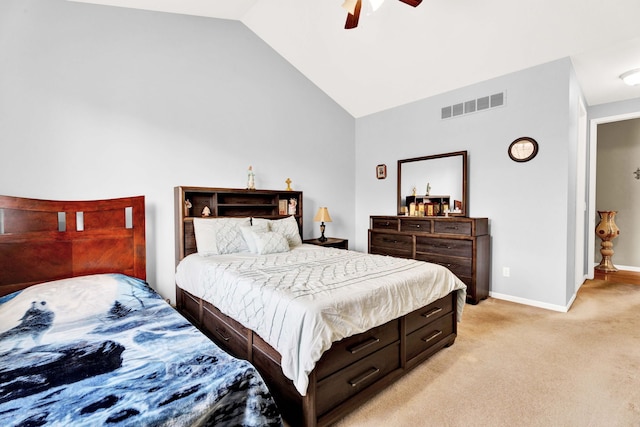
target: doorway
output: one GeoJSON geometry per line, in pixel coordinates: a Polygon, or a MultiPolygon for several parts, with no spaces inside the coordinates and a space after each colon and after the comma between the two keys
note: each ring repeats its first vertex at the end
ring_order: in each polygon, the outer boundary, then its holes
{"type": "Polygon", "coordinates": [[[588,219],[588,226],[585,232],[587,236],[588,247],[587,250],[587,278],[592,279],[595,273],[595,266],[599,261],[596,255],[596,243],[598,243],[594,232],[596,225],[596,207],[597,155],[598,125],[615,122],[640,118],[640,112],[634,112],[625,114],[610,116],[590,120],[589,155],[589,176],[588,219]]]}

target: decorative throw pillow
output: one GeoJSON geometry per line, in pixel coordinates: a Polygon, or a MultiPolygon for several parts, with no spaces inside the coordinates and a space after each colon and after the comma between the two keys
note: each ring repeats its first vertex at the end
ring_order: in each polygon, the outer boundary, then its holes
{"type": "Polygon", "coordinates": [[[270,228],[271,219],[253,217],[251,218],[252,226],[256,226],[265,227],[268,229],[265,231],[271,231],[270,228]]]}
{"type": "Polygon", "coordinates": [[[240,229],[242,233],[244,239],[248,247],[250,252],[255,253],[259,253],[256,244],[256,234],[269,232],[269,224],[267,219],[265,222],[261,222],[255,223],[251,226],[241,226],[240,229]]]}
{"type": "Polygon", "coordinates": [[[240,227],[250,225],[250,218],[220,218],[217,220],[216,241],[217,250],[219,254],[228,254],[242,252],[247,252],[249,249],[241,233],[240,227]]]}
{"type": "Polygon", "coordinates": [[[250,225],[250,218],[194,218],[194,228],[198,253],[203,256],[219,254],[228,254],[248,251],[249,249],[242,235],[240,227],[250,225]]]}
{"type": "Polygon", "coordinates": [[[302,244],[302,240],[299,232],[298,223],[294,216],[290,216],[283,219],[271,221],[271,231],[279,233],[283,235],[287,240],[291,248],[298,246],[302,244]]]}
{"type": "Polygon", "coordinates": [[[255,235],[255,241],[257,249],[257,254],[266,254],[286,252],[290,251],[289,243],[285,237],[281,233],[274,232],[254,233],[255,235]]]}

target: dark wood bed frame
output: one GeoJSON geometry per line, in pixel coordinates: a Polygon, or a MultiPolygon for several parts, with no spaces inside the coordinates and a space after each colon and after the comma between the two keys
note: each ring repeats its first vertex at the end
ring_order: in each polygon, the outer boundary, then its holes
{"type": "Polygon", "coordinates": [[[0,295],[5,295],[38,283],[90,274],[107,273],[121,273],[146,280],[145,209],[144,196],[88,201],[60,201],[32,199],[0,195],[0,295]]]}
{"type": "MultiPolygon", "coordinates": [[[[208,302],[196,297],[176,286],[176,302],[179,311],[220,346],[237,357],[249,360],[259,370],[275,399],[284,418],[293,426],[320,426],[334,423],[441,349],[454,343],[457,333],[456,314],[457,296],[454,292],[420,309],[371,330],[336,342],[322,357],[309,377],[309,384],[306,396],[299,395],[291,380],[283,375],[280,365],[280,354],[254,332],[246,328],[208,302]]],[[[299,198],[296,218],[302,230],[302,192],[293,192],[195,187],[175,187],[176,238],[176,262],[196,251],[192,214],[198,215],[206,204],[214,216],[257,217],[275,219],[285,217],[278,212],[279,201],[291,197],[299,198]],[[185,212],[185,202],[188,198],[193,208],[185,212]]]]}

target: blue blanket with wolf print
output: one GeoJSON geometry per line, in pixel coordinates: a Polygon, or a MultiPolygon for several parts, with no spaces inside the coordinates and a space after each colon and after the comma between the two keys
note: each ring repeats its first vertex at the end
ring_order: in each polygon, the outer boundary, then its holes
{"type": "Polygon", "coordinates": [[[243,426],[281,426],[282,422],[275,404],[261,377],[251,364],[228,355],[188,322],[143,281],[120,274],[104,274],[67,279],[34,286],[0,298],[0,426],[189,426],[198,425],[243,426]]]}

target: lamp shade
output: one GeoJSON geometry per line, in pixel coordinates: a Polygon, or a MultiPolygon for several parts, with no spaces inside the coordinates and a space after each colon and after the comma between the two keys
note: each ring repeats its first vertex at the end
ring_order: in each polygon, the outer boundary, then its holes
{"type": "Polygon", "coordinates": [[[320,207],[317,212],[314,218],[315,223],[316,222],[332,222],[332,220],[326,207],[320,207]]]}

